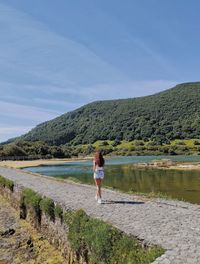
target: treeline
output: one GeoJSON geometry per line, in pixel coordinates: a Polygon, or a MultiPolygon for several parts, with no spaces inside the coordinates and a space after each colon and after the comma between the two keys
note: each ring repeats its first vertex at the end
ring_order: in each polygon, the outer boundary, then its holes
{"type": "Polygon", "coordinates": [[[74,111],[65,114],[57,118],[39,125],[21,138],[28,141],[43,141],[51,145],[55,145],[59,146],[69,143],[75,146],[81,144],[92,144],[98,140],[116,140],[121,141],[146,140],[153,141],[161,145],[175,139],[200,138],[200,83],[187,83],[175,86],[177,87],[156,94],[151,96],[129,99],[115,100],[94,102],[84,106],[74,111]]]}
{"type": "Polygon", "coordinates": [[[51,158],[63,158],[80,157],[84,157],[89,155],[93,155],[96,150],[101,150],[104,155],[120,155],[124,156],[139,155],[189,155],[193,154],[198,155],[200,154],[200,139],[192,139],[190,140],[174,140],[165,144],[159,144],[155,141],[144,140],[124,141],[115,140],[113,141],[98,141],[93,144],[83,144],[74,146],[69,144],[60,146],[51,146],[44,142],[40,141],[35,142],[21,141],[0,146],[0,159],[14,159],[18,160],[23,159],[38,159],[42,158],[46,159],[51,158]]]}
{"type": "Polygon", "coordinates": [[[123,156],[156,155],[200,155],[200,139],[191,139],[189,140],[173,140],[165,144],[159,144],[158,142],[147,140],[146,141],[142,140],[135,140],[130,142],[126,141],[98,141],[93,144],[80,145],[75,147],[77,153],[82,153],[83,155],[93,153],[97,149],[101,150],[106,155],[118,156],[117,155],[123,156]]]}
{"type": "Polygon", "coordinates": [[[72,152],[71,148],[66,146],[62,147],[55,146],[51,146],[44,142],[40,141],[33,142],[23,141],[16,141],[18,142],[1,145],[0,148],[0,159],[7,158],[7,157],[11,158],[22,159],[46,158],[70,158],[72,153],[72,152]]]}

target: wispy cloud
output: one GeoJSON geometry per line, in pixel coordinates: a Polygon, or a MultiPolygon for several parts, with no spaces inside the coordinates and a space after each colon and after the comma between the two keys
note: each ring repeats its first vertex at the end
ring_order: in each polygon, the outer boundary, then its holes
{"type": "Polygon", "coordinates": [[[40,122],[51,119],[61,114],[60,112],[52,111],[52,110],[34,107],[26,106],[13,103],[3,102],[5,101],[0,101],[0,107],[1,117],[6,116],[4,117],[11,118],[15,118],[29,120],[40,122]]]}
{"type": "Polygon", "coordinates": [[[1,101],[0,102],[0,114],[1,112],[0,118],[1,122],[0,127],[0,142],[2,142],[9,139],[10,138],[14,137],[19,136],[27,132],[38,124],[45,121],[55,118],[55,117],[60,115],[62,112],[55,111],[48,109],[23,105],[12,103],[1,101]]]}
{"type": "MultiPolygon", "coordinates": [[[[55,32],[53,32],[46,26],[23,12],[0,3],[0,35],[2,36],[0,44],[0,119],[1,124],[0,129],[0,141],[26,132],[28,128],[32,127],[39,123],[49,120],[63,113],[74,109],[86,103],[96,100],[119,98],[136,97],[153,93],[173,86],[176,82],[168,80],[142,81],[137,81],[133,80],[113,63],[108,62],[106,57],[100,55],[78,41],[66,36],[61,36],[55,32]]],[[[165,67],[168,68],[168,65],[163,58],[140,39],[132,36],[128,35],[133,44],[139,47],[165,67]]],[[[116,28],[116,34],[118,34],[118,28],[116,28]]]]}
{"type": "Polygon", "coordinates": [[[121,80],[126,78],[118,70],[111,66],[83,45],[68,38],[59,36],[55,32],[51,32],[46,26],[35,20],[26,14],[13,8],[0,4],[0,22],[2,26],[0,29],[0,35],[3,36],[0,43],[0,71],[1,75],[0,86],[0,94],[1,98],[0,105],[0,119],[1,123],[6,125],[1,126],[0,141],[22,134],[32,127],[39,123],[49,120],[65,112],[80,106],[85,99],[83,90],[79,95],[82,86],[92,85],[103,80],[108,82],[111,80],[121,80]]]}
{"type": "Polygon", "coordinates": [[[23,130],[25,132],[31,129],[33,127],[26,126],[28,127],[20,126],[14,126],[10,127],[0,127],[0,134],[9,133],[17,132],[20,131],[20,134],[23,130]]]}
{"type": "Polygon", "coordinates": [[[144,81],[134,81],[121,83],[107,84],[99,84],[94,86],[88,87],[84,87],[84,93],[87,98],[90,101],[102,99],[100,100],[104,100],[106,94],[106,99],[112,99],[127,98],[144,96],[153,94],[172,87],[176,85],[177,83],[176,81],[164,80],[152,80],[146,81],[148,80],[144,81]]]}
{"type": "Polygon", "coordinates": [[[85,46],[73,40],[66,37],[62,37],[51,31],[46,27],[38,22],[33,20],[25,14],[9,7],[9,8],[4,5],[0,5],[1,15],[1,21],[4,25],[4,27],[0,28],[0,32],[4,37],[4,42],[0,44],[0,56],[1,58],[0,69],[6,71],[5,79],[10,80],[10,78],[6,78],[8,66],[10,69],[9,76],[18,81],[18,83],[34,83],[36,78],[41,83],[51,84],[51,86],[56,86],[73,87],[78,84],[81,85],[91,84],[103,80],[105,81],[125,79],[125,76],[112,66],[98,56],[85,46]]]}
{"type": "Polygon", "coordinates": [[[8,126],[8,127],[0,125],[0,143],[5,141],[9,139],[14,137],[19,136],[28,132],[29,131],[34,127],[30,126],[8,126]]]}
{"type": "Polygon", "coordinates": [[[169,75],[169,73],[174,75],[175,70],[173,64],[171,63],[162,55],[143,40],[140,38],[136,36],[133,36],[129,34],[128,37],[129,40],[136,45],[148,55],[159,65],[163,68],[163,70],[167,72],[169,75]]]}

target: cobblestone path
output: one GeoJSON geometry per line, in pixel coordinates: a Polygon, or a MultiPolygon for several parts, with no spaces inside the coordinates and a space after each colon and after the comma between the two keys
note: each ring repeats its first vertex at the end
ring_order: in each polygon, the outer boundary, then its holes
{"type": "Polygon", "coordinates": [[[88,215],[107,221],[128,234],[131,234],[150,243],[161,245],[167,252],[153,262],[155,264],[200,264],[200,205],[193,205],[189,203],[178,201],[159,199],[150,199],[143,197],[124,194],[117,192],[103,189],[103,202],[101,205],[97,204],[94,198],[95,194],[95,187],[81,184],[62,182],[46,176],[38,176],[18,170],[8,168],[0,167],[0,175],[8,178],[25,187],[29,187],[43,195],[50,197],[61,204],[67,209],[77,209],[81,208],[85,210],[88,215]]]}

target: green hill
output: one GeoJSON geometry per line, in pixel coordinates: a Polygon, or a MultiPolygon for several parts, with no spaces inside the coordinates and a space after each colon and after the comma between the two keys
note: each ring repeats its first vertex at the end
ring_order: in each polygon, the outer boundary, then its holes
{"type": "Polygon", "coordinates": [[[173,139],[200,138],[200,82],[194,83],[186,83],[178,85],[168,90],[153,95],[138,98],[102,101],[99,101],[88,104],[74,111],[65,114],[50,121],[41,124],[37,126],[28,133],[19,138],[29,141],[35,141],[40,140],[52,145],[58,145],[65,144],[70,142],[75,145],[80,144],[88,144],[93,143],[98,140],[124,140],[131,141],[135,139],[152,140],[163,143],[173,139]]]}

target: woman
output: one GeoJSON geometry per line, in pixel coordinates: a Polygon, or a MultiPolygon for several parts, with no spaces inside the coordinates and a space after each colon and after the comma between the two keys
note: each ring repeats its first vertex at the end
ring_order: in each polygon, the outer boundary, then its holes
{"type": "Polygon", "coordinates": [[[97,151],[94,156],[93,163],[94,178],[97,189],[95,198],[100,205],[101,203],[101,187],[102,181],[104,177],[104,164],[105,162],[102,153],[99,151],[97,151]]]}

